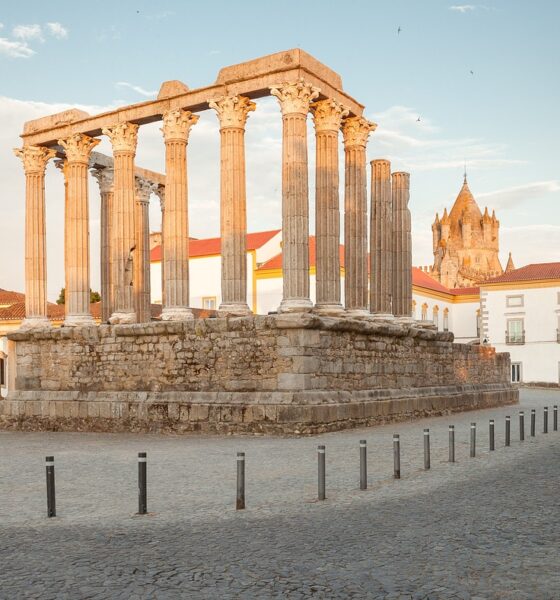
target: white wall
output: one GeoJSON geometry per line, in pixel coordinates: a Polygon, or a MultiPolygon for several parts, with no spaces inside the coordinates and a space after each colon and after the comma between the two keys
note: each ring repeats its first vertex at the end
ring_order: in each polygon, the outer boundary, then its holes
{"type": "Polygon", "coordinates": [[[560,285],[555,287],[502,289],[482,288],[481,293],[484,304],[484,313],[487,336],[490,344],[496,347],[498,351],[510,353],[512,362],[522,362],[521,375],[523,382],[538,382],[559,383],[560,347],[556,337],[560,316],[560,307],[558,295],[560,291],[560,285]],[[505,336],[508,318],[520,318],[524,319],[525,345],[505,344],[505,336]],[[507,307],[506,297],[523,295],[523,307],[507,307]]]}

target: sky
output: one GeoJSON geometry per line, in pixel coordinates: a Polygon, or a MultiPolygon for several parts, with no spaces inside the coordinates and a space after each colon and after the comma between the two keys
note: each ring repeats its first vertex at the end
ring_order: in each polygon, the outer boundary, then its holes
{"type": "MultiPolygon", "coordinates": [[[[466,162],[470,188],[480,205],[495,209],[501,223],[500,254],[504,267],[510,250],[517,267],[534,262],[560,261],[560,122],[557,112],[560,96],[560,38],[557,34],[560,5],[556,0],[487,0],[470,4],[443,0],[348,0],[343,4],[329,0],[210,2],[130,0],[85,2],[24,0],[0,5],[0,237],[1,243],[0,288],[24,291],[24,176],[21,162],[12,155],[25,121],[77,106],[91,114],[156,97],[162,81],[180,79],[192,89],[215,82],[219,68],[299,46],[341,75],[345,91],[366,106],[364,115],[379,124],[368,145],[368,159],[388,158],[394,170],[410,171],[414,265],[432,264],[431,226],[435,213],[451,206],[460,189],[466,162]]],[[[276,99],[257,100],[257,110],[249,116],[246,135],[248,214],[249,232],[281,226],[281,117],[276,99]]],[[[188,147],[190,232],[193,237],[219,236],[219,132],[215,111],[205,111],[192,131],[188,147]]],[[[48,297],[53,301],[64,284],[63,257],[64,206],[62,175],[50,164],[46,175],[48,297]]],[[[139,166],[164,171],[164,146],[158,123],[141,127],[136,161],[139,166]]],[[[92,288],[99,288],[99,192],[93,177],[90,183],[90,209],[92,288]]],[[[309,119],[310,209],[313,214],[314,129],[309,119]]],[[[150,209],[151,229],[160,229],[159,203],[154,195],[150,209]]],[[[111,153],[106,138],[95,150],[111,153]]]]}

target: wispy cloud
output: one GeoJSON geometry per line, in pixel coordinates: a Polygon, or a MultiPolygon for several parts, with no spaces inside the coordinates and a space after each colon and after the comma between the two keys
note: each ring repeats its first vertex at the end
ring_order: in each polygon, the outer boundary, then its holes
{"type": "Polygon", "coordinates": [[[476,10],[477,6],[475,5],[467,4],[465,5],[453,5],[449,7],[449,10],[459,12],[463,14],[476,10]]]}
{"type": "Polygon", "coordinates": [[[546,181],[538,181],[488,192],[478,194],[479,199],[489,200],[492,206],[503,210],[517,207],[522,204],[542,197],[549,194],[558,194],[560,191],[560,180],[548,180],[546,181]]]}
{"type": "Polygon", "coordinates": [[[45,24],[49,34],[58,39],[63,39],[68,37],[68,29],[64,27],[61,23],[57,22],[49,22],[45,24]]]}
{"type": "Polygon", "coordinates": [[[43,37],[41,25],[37,24],[26,25],[22,24],[14,27],[12,31],[12,35],[17,39],[24,40],[24,41],[33,40],[43,41],[43,37]]]}
{"type": "Polygon", "coordinates": [[[31,48],[30,48],[26,42],[15,41],[0,37],[0,54],[14,58],[29,58],[35,54],[35,51],[31,48]]]}
{"type": "Polygon", "coordinates": [[[137,93],[146,97],[151,97],[155,96],[158,92],[157,90],[153,91],[147,90],[137,85],[132,84],[128,82],[117,82],[115,85],[118,87],[131,89],[137,93]]]}

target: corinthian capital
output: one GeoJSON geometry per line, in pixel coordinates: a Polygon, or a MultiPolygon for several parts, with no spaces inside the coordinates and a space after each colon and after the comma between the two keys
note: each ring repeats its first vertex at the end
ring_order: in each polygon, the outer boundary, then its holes
{"type": "Polygon", "coordinates": [[[248,117],[248,113],[255,110],[256,106],[248,97],[243,96],[231,95],[212,100],[209,100],[209,107],[214,109],[217,113],[220,121],[220,128],[232,127],[244,129],[248,117]]]}
{"type": "Polygon", "coordinates": [[[56,156],[56,151],[42,146],[25,146],[22,148],[16,148],[13,150],[15,155],[22,160],[24,168],[26,174],[31,173],[44,173],[48,160],[56,156]]]}
{"type": "Polygon", "coordinates": [[[198,122],[199,116],[185,109],[177,109],[163,113],[163,126],[160,130],[163,132],[165,141],[178,140],[188,142],[188,139],[191,127],[198,122]]]}
{"type": "Polygon", "coordinates": [[[103,194],[108,193],[113,191],[114,177],[114,170],[111,168],[95,168],[90,171],[93,176],[97,179],[99,185],[100,193],[103,194]]]}
{"type": "Polygon", "coordinates": [[[137,144],[138,125],[128,122],[124,123],[120,123],[109,127],[103,128],[102,133],[110,138],[113,149],[113,152],[128,152],[135,153],[137,144]]]}
{"type": "Polygon", "coordinates": [[[141,177],[136,176],[135,181],[136,201],[139,203],[149,203],[150,197],[154,187],[152,183],[141,177]]]}
{"type": "Polygon", "coordinates": [[[79,133],[78,133],[64,140],[58,140],[58,144],[64,148],[68,162],[88,163],[90,154],[93,148],[99,144],[101,140],[79,133]]]}
{"type": "Polygon", "coordinates": [[[310,103],[319,96],[320,89],[311,85],[306,83],[303,79],[293,83],[285,83],[280,86],[275,86],[270,88],[271,95],[275,96],[278,99],[283,115],[298,113],[306,115],[309,111],[310,103]]]}
{"type": "Polygon", "coordinates": [[[378,125],[362,117],[352,117],[344,120],[342,128],[345,147],[356,146],[366,146],[370,132],[374,132],[378,125]]]}
{"type": "Polygon", "coordinates": [[[154,194],[159,198],[161,211],[163,212],[164,211],[165,203],[165,186],[161,184],[154,186],[154,194]]]}
{"type": "Polygon", "coordinates": [[[333,99],[325,99],[312,104],[311,108],[313,115],[315,128],[317,132],[324,131],[333,131],[338,132],[341,126],[343,118],[349,114],[349,110],[339,102],[333,99]]]}

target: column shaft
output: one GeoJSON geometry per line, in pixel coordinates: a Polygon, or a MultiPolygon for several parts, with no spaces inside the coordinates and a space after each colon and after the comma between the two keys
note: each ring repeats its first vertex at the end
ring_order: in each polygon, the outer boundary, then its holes
{"type": "Polygon", "coordinates": [[[187,144],[190,128],[199,118],[188,111],[178,110],[165,113],[163,130],[166,150],[166,189],[163,233],[165,237],[163,249],[163,262],[165,293],[165,302],[162,312],[162,320],[186,320],[194,318],[189,306],[189,241],[187,175],[187,144]]]}
{"type": "Polygon", "coordinates": [[[110,323],[133,323],[137,321],[133,289],[134,260],[136,247],[136,237],[135,222],[136,210],[134,168],[134,158],[136,149],[138,125],[130,123],[123,123],[103,130],[112,140],[114,159],[114,184],[113,211],[111,216],[112,230],[112,248],[113,252],[112,277],[114,289],[113,312],[110,318],[110,323]]]}
{"type": "Polygon", "coordinates": [[[134,265],[134,286],[135,304],[138,323],[145,323],[151,321],[151,300],[150,277],[150,247],[149,224],[149,199],[151,192],[151,185],[145,181],[141,181],[137,180],[136,218],[135,216],[136,232],[136,248],[135,253],[136,259],[134,265]]]}
{"type": "Polygon", "coordinates": [[[55,151],[42,147],[28,146],[21,149],[15,149],[14,153],[23,160],[26,178],[25,233],[25,317],[21,328],[42,327],[49,326],[47,311],[46,235],[44,174],[47,161],[56,155],[55,151]]]}
{"type": "Polygon", "coordinates": [[[393,224],[393,312],[395,316],[410,318],[412,313],[411,246],[410,212],[408,208],[409,194],[409,173],[397,172],[392,174],[393,224]]]}
{"type": "Polygon", "coordinates": [[[380,317],[390,317],[392,313],[391,305],[392,283],[392,208],[390,163],[386,160],[375,160],[371,162],[372,167],[371,202],[371,222],[370,257],[371,261],[370,278],[370,311],[380,317]]]}
{"type": "Polygon", "coordinates": [[[215,109],[220,120],[221,152],[221,220],[221,285],[222,299],[219,311],[226,314],[245,315],[251,312],[247,302],[246,214],[245,146],[244,142],[245,124],[249,112],[255,109],[255,104],[245,97],[235,96],[228,96],[209,102],[210,107],[215,109]]]}

